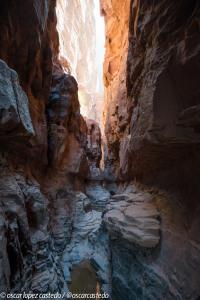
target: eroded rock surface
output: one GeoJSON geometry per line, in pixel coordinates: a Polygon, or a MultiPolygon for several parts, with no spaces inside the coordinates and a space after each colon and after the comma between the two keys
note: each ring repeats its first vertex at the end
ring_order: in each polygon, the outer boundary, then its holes
{"type": "Polygon", "coordinates": [[[187,210],[183,206],[181,207],[177,198],[173,195],[168,194],[163,191],[156,192],[152,190],[146,191],[134,185],[128,185],[128,187],[122,188],[121,192],[111,198],[104,215],[104,222],[109,232],[110,240],[112,275],[112,295],[113,299],[126,299],[130,300],[135,299],[198,299],[199,291],[199,279],[196,278],[200,270],[197,262],[199,258],[199,247],[190,230],[186,229],[191,227],[192,220],[186,220],[187,210]]]}
{"type": "Polygon", "coordinates": [[[128,45],[128,33],[130,6],[130,0],[120,1],[113,1],[101,0],[101,12],[105,19],[106,37],[106,41],[105,48],[106,48],[104,64],[104,79],[105,93],[103,117],[104,127],[106,137],[105,148],[105,170],[106,178],[110,180],[117,178],[117,172],[116,168],[119,162],[119,142],[128,120],[128,116],[126,102],[127,102],[126,81],[126,76],[128,45]]]}
{"type": "MultiPolygon", "coordinates": [[[[106,55],[104,67],[106,92],[104,120],[107,145],[105,152],[105,174],[100,171],[101,149],[101,135],[98,125],[93,121],[85,121],[80,113],[77,82],[69,73],[69,63],[64,59],[59,60],[59,42],[56,27],[55,7],[56,1],[1,1],[0,6],[0,59],[0,89],[0,292],[67,292],[73,266],[87,260],[93,265],[103,290],[112,294],[113,300],[154,299],[198,300],[200,295],[199,266],[200,249],[199,244],[199,150],[199,89],[198,85],[199,65],[199,43],[198,39],[199,5],[198,1],[114,1],[102,0],[101,9],[106,21],[106,55]],[[164,187],[172,185],[173,193],[143,186],[138,180],[156,185],[163,183],[164,187]],[[133,178],[134,184],[129,184],[133,178]]],[[[79,20],[77,29],[83,23],[92,33],[91,20],[86,23],[87,9],[83,2],[92,7],[93,1],[81,2],[82,6],[76,6],[79,1],[68,1],[68,21],[72,16],[74,29],[78,12],[82,9],[84,20],[79,20]]],[[[87,53],[82,51],[81,61],[72,53],[77,65],[77,73],[86,81],[90,78],[87,53]],[[88,68],[83,75],[83,65],[88,68]]],[[[87,33],[81,28],[79,34],[83,34],[78,50],[85,47],[87,33]]],[[[68,37],[71,32],[66,21],[68,37]]]]}
{"type": "Polygon", "coordinates": [[[40,192],[40,187],[35,181],[27,180],[21,174],[13,173],[10,169],[6,161],[1,159],[0,197],[1,201],[1,239],[3,243],[1,247],[2,259],[1,264],[3,267],[1,270],[1,291],[7,291],[11,290],[20,292],[24,291],[43,292],[62,290],[64,283],[62,276],[61,266],[53,246],[53,242],[50,235],[48,213],[47,208],[48,202],[44,195],[40,192]]]}
{"type": "Polygon", "coordinates": [[[197,154],[199,150],[198,113],[198,105],[199,92],[197,79],[200,73],[198,61],[199,57],[199,19],[200,9],[198,1],[175,3],[165,0],[157,2],[136,1],[115,1],[102,1],[102,8],[105,16],[107,37],[107,48],[104,68],[106,88],[105,117],[105,130],[108,146],[107,172],[126,180],[132,179],[136,176],[141,180],[152,183],[154,181],[173,184],[173,180],[178,181],[179,174],[184,177],[186,185],[190,175],[185,170],[195,167],[194,171],[198,173],[199,165],[197,154]],[[193,121],[189,120],[192,113],[193,121]],[[129,8],[130,3],[130,17],[128,14],[129,8]],[[129,25],[125,21],[130,19],[129,25]],[[115,67],[109,69],[114,63],[115,67]]]}
{"type": "Polygon", "coordinates": [[[82,174],[86,175],[89,169],[86,156],[87,132],[87,127],[83,118],[80,113],[80,106],[78,98],[78,86],[76,80],[70,75],[63,72],[62,66],[58,64],[54,66],[52,80],[52,84],[50,98],[47,108],[49,135],[48,152],[50,166],[60,172],[64,171],[64,172],[72,174],[82,175],[82,174]]]}
{"type": "Polygon", "coordinates": [[[101,169],[100,164],[102,157],[101,141],[102,141],[101,131],[99,125],[96,121],[89,119],[85,118],[85,119],[87,126],[87,145],[86,152],[87,154],[90,171],[88,178],[90,180],[102,181],[103,179],[103,173],[101,169]]]}
{"type": "Polygon", "coordinates": [[[147,193],[136,191],[134,193],[124,194],[113,196],[110,201],[106,208],[106,212],[104,215],[104,219],[106,226],[112,237],[116,235],[130,242],[145,248],[152,248],[157,246],[159,242],[160,238],[160,233],[159,214],[155,206],[151,201],[152,196],[147,193]]]}
{"type": "MultiPolygon", "coordinates": [[[[127,80],[128,102],[129,108],[132,104],[130,128],[130,138],[127,148],[127,155],[123,156],[121,171],[124,176],[129,171],[143,177],[143,165],[145,170],[145,176],[154,175],[158,175],[155,179],[159,182],[163,179],[164,183],[171,180],[178,181],[177,172],[187,181],[190,177],[182,163],[188,168],[193,167],[195,160],[195,165],[199,165],[199,161],[196,155],[199,147],[198,119],[194,118],[195,125],[187,122],[189,111],[193,110],[193,117],[198,110],[198,105],[199,91],[197,79],[200,73],[199,65],[197,63],[200,53],[198,37],[199,33],[198,29],[200,10],[199,3],[196,1],[189,3],[185,1],[171,5],[171,2],[166,0],[160,2],[155,5],[141,1],[138,7],[138,19],[136,19],[134,5],[136,1],[132,4],[132,9],[131,18],[135,21],[130,25],[129,52],[127,66],[127,80]],[[123,164],[128,165],[129,170],[123,168],[123,164]],[[157,14],[156,22],[152,21],[157,14]],[[169,173],[167,179],[165,174],[169,173]],[[159,153],[155,150],[159,148],[159,153]],[[191,150],[191,155],[187,152],[191,150]],[[166,162],[170,160],[170,165],[166,162]],[[193,159],[189,159],[192,155],[193,159]]],[[[198,171],[198,167],[193,169],[194,173],[198,171]]]]}
{"type": "Polygon", "coordinates": [[[100,183],[97,181],[92,181],[86,185],[86,193],[91,200],[91,204],[93,208],[99,211],[104,211],[107,204],[110,198],[110,194],[108,190],[101,185],[101,181],[100,183]]]}
{"type": "Polygon", "coordinates": [[[44,169],[47,162],[47,127],[45,111],[48,100],[49,92],[51,84],[52,68],[52,58],[57,46],[56,29],[55,1],[39,0],[24,1],[20,0],[19,2],[3,1],[0,4],[0,58],[6,62],[9,66],[17,72],[21,86],[26,93],[28,98],[30,113],[35,133],[35,137],[32,142],[32,150],[30,154],[32,162],[29,167],[32,167],[32,171],[35,175],[40,176],[40,171],[44,169]]]}
{"type": "MultiPolygon", "coordinates": [[[[104,110],[105,133],[107,144],[105,148],[105,178],[111,182],[129,182],[133,180],[152,187],[163,188],[167,194],[154,197],[149,207],[149,201],[141,203],[128,202],[130,191],[117,191],[117,194],[125,194],[112,198],[105,214],[105,221],[111,238],[112,275],[113,299],[198,299],[200,292],[200,282],[197,275],[199,268],[194,268],[200,254],[196,233],[199,228],[199,196],[200,192],[198,182],[200,166],[199,153],[200,138],[199,131],[199,86],[198,79],[200,74],[199,63],[200,52],[199,41],[199,26],[200,6],[198,1],[190,1],[172,2],[167,0],[157,1],[112,1],[102,0],[101,5],[106,24],[106,53],[104,69],[105,92],[106,96],[104,110]],[[142,246],[148,245],[148,235],[154,247],[147,249],[142,246]]],[[[153,188],[149,194],[154,195],[153,188]]]]}
{"type": "Polygon", "coordinates": [[[1,139],[9,138],[9,133],[12,137],[14,135],[17,142],[17,137],[20,136],[25,140],[26,136],[30,138],[30,137],[34,135],[34,132],[31,119],[30,117],[28,100],[26,95],[19,83],[18,76],[16,72],[8,67],[4,61],[0,60],[0,79],[1,89],[0,100],[1,98],[0,107],[0,133],[1,139]]]}
{"type": "Polygon", "coordinates": [[[100,281],[102,286],[102,290],[110,294],[111,289],[110,264],[110,255],[108,235],[102,225],[102,212],[97,211],[93,209],[89,198],[84,194],[80,192],[76,194],[76,201],[74,217],[72,237],[70,242],[65,249],[63,253],[63,267],[65,279],[69,284],[71,280],[71,273],[72,267],[79,264],[83,261],[89,260],[93,266],[100,281]]]}
{"type": "Polygon", "coordinates": [[[58,60],[58,35],[56,30],[55,1],[30,1],[25,3],[21,0],[19,3],[1,2],[0,57],[0,82],[0,138],[1,142],[0,153],[1,174],[0,179],[0,239],[2,243],[0,250],[0,287],[1,291],[30,292],[60,292],[66,289],[59,257],[71,237],[71,228],[73,217],[73,195],[71,191],[76,185],[81,189],[79,175],[85,176],[89,170],[87,160],[86,150],[87,140],[87,127],[83,118],[80,114],[80,107],[78,97],[78,86],[76,80],[70,75],[65,73],[58,60]]]}

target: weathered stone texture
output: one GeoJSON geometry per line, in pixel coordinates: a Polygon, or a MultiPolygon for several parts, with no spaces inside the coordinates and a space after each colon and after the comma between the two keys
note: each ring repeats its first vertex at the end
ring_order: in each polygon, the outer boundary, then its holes
{"type": "MultiPolygon", "coordinates": [[[[198,80],[200,72],[199,65],[199,16],[200,10],[198,1],[192,1],[172,2],[164,0],[159,2],[149,1],[131,1],[130,8],[129,37],[124,22],[126,18],[122,15],[124,6],[118,1],[113,1],[111,6],[110,1],[103,1],[103,9],[105,14],[107,38],[108,49],[115,50],[115,56],[111,51],[107,50],[106,54],[105,67],[112,65],[113,57],[126,57],[128,49],[128,56],[124,69],[120,69],[118,62],[113,74],[120,74],[122,79],[115,80],[115,87],[112,73],[107,67],[105,73],[107,89],[106,90],[105,121],[108,149],[107,170],[111,164],[111,174],[126,180],[133,179],[135,176],[148,182],[159,181],[166,184],[171,179],[176,180],[181,173],[187,182],[189,177],[186,169],[195,168],[194,172],[198,172],[199,166],[198,154],[199,150],[198,109],[199,105],[198,101],[199,95],[198,80]],[[111,17],[115,13],[116,6],[120,8],[118,20],[111,17]],[[117,92],[121,90],[122,80],[124,84],[122,89],[124,97],[117,92]],[[120,35],[120,41],[116,39],[120,35]],[[125,40],[126,44],[120,43],[125,40]],[[121,16],[123,20],[120,24],[121,16]],[[115,166],[113,171],[113,161],[115,166]]],[[[128,19],[127,8],[126,13],[128,19]]]]}

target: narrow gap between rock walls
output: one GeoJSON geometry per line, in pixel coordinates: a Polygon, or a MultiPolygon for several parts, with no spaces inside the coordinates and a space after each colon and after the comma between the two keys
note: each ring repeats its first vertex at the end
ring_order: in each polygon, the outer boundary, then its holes
{"type": "Polygon", "coordinates": [[[73,226],[72,238],[63,253],[63,262],[65,279],[69,286],[71,292],[87,293],[110,292],[110,276],[108,236],[102,228],[102,213],[111,194],[103,187],[103,160],[104,146],[103,110],[104,94],[103,71],[105,35],[104,18],[100,14],[100,5],[99,1],[87,1],[86,6],[82,1],[79,6],[75,7],[72,1],[66,1],[58,0],[56,9],[57,19],[57,28],[59,35],[59,59],[65,72],[75,77],[78,83],[78,94],[80,106],[80,111],[86,121],[88,129],[88,155],[90,162],[90,178],[87,182],[86,187],[86,196],[82,194],[77,196],[73,226]],[[70,27],[68,22],[65,20],[70,20],[70,27]]]}

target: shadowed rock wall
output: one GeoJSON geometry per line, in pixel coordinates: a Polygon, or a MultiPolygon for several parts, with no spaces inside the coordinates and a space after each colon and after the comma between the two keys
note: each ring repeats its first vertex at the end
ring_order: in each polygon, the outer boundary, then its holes
{"type": "Polygon", "coordinates": [[[20,292],[24,291],[41,292],[61,292],[66,288],[64,280],[60,261],[58,257],[69,240],[72,231],[73,205],[75,201],[74,188],[83,189],[83,182],[89,171],[87,155],[87,125],[80,113],[80,108],[78,96],[78,85],[75,79],[64,71],[58,58],[59,48],[59,41],[56,26],[55,1],[38,0],[16,1],[9,0],[0,2],[0,166],[0,238],[2,242],[0,248],[0,290],[20,292]]]}
{"type": "Polygon", "coordinates": [[[200,55],[199,30],[200,8],[199,1],[144,1],[116,1],[102,0],[101,4],[106,24],[106,54],[104,66],[105,95],[104,118],[107,143],[105,150],[105,172],[107,180],[121,182],[123,188],[112,196],[106,208],[104,219],[110,238],[112,274],[112,295],[114,300],[131,299],[198,299],[200,294],[199,267],[197,262],[200,258],[198,233],[200,229],[199,216],[200,208],[198,199],[200,194],[198,181],[200,168],[199,149],[200,144],[199,119],[199,80],[200,72],[199,63],[200,55]],[[150,204],[143,193],[145,188],[151,199],[150,204]],[[143,190],[141,199],[135,186],[143,190]],[[131,189],[131,180],[135,181],[131,189]],[[146,239],[152,243],[145,243],[146,239]]]}
{"type": "Polygon", "coordinates": [[[1,1],[0,6],[0,58],[6,61],[8,65],[18,73],[20,82],[29,99],[31,117],[33,122],[33,126],[36,133],[35,138],[32,142],[33,147],[31,155],[31,159],[36,161],[36,163],[40,169],[47,163],[47,128],[45,112],[45,108],[48,101],[52,72],[52,57],[53,45],[51,39],[51,33],[56,22],[55,9],[55,1],[14,1],[11,0],[7,1],[1,1]],[[40,157],[40,165],[36,160],[40,157]]]}
{"type": "Polygon", "coordinates": [[[104,112],[105,116],[105,129],[108,145],[108,157],[106,161],[108,172],[111,168],[111,173],[122,180],[129,180],[135,177],[151,183],[156,182],[173,184],[172,180],[176,181],[175,185],[178,185],[178,177],[184,178],[186,184],[190,175],[187,169],[192,168],[197,174],[199,169],[199,161],[198,157],[199,147],[199,123],[198,119],[199,103],[199,96],[198,79],[200,71],[199,66],[199,1],[173,3],[166,1],[155,2],[151,1],[131,1],[130,10],[129,34],[127,38],[126,29],[129,25],[124,21],[129,17],[123,16],[125,4],[120,5],[119,1],[114,1],[109,5],[110,1],[102,1],[105,16],[107,32],[107,49],[104,70],[105,68],[106,99],[104,112]],[[125,67],[121,69],[122,64],[117,64],[116,57],[121,57],[125,59],[124,63],[125,67]],[[117,79],[113,81],[113,71],[109,71],[114,63],[115,67],[115,74],[119,74],[117,79]],[[119,5],[118,19],[111,18],[119,5]],[[119,41],[116,37],[122,35],[119,41]],[[114,161],[114,171],[109,165],[113,166],[114,161]],[[115,54],[111,53],[115,48],[115,54]],[[128,58],[126,58],[128,48],[128,58]]]}

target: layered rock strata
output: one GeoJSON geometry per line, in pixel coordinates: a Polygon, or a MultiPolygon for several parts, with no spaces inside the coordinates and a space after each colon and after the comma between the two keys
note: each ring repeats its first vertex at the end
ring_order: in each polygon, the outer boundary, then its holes
{"type": "Polygon", "coordinates": [[[0,165],[1,169],[0,188],[0,240],[2,241],[0,249],[0,291],[5,292],[11,291],[18,292],[60,292],[66,290],[62,269],[59,256],[71,238],[75,200],[74,189],[82,190],[84,180],[89,171],[87,156],[87,126],[80,112],[80,107],[78,97],[78,86],[76,80],[70,75],[65,73],[58,59],[58,50],[59,43],[56,28],[55,1],[30,1],[17,3],[5,2],[0,3],[0,42],[1,46],[0,53],[0,88],[0,165]]]}
{"type": "Polygon", "coordinates": [[[85,194],[78,192],[80,193],[76,193],[76,203],[75,207],[72,237],[70,243],[66,247],[63,253],[62,263],[64,272],[64,276],[65,280],[69,283],[71,282],[71,271],[73,267],[79,264],[84,261],[90,261],[91,265],[93,266],[99,281],[100,281],[102,290],[105,292],[110,294],[111,290],[111,281],[110,256],[109,241],[108,236],[102,224],[102,212],[97,211],[94,209],[90,200],[85,194]]]}
{"type": "Polygon", "coordinates": [[[153,248],[157,246],[159,242],[160,238],[160,233],[159,214],[155,206],[151,201],[152,197],[150,194],[136,191],[135,193],[123,194],[118,194],[112,197],[109,203],[106,208],[106,212],[104,215],[104,219],[106,226],[112,237],[115,236],[115,233],[123,239],[127,240],[130,242],[145,248],[153,248]]]}
{"type": "Polygon", "coordinates": [[[82,174],[87,175],[88,169],[88,165],[86,156],[87,134],[87,126],[83,118],[80,113],[80,106],[78,98],[78,86],[76,80],[70,75],[63,72],[62,66],[58,64],[53,67],[52,83],[50,97],[47,109],[48,127],[49,131],[48,140],[48,151],[49,165],[55,170],[56,168],[60,172],[64,171],[67,174],[82,174]]]}
{"type": "Polygon", "coordinates": [[[185,1],[173,4],[169,1],[165,0],[158,3],[141,1],[130,1],[130,10],[128,1],[123,2],[117,1],[102,1],[102,9],[105,16],[107,41],[107,47],[104,68],[106,91],[106,100],[104,109],[106,134],[108,145],[107,171],[125,181],[136,177],[152,183],[156,181],[165,184],[169,181],[173,184],[172,179],[177,182],[179,177],[185,177],[185,185],[189,180],[187,169],[192,168],[198,173],[199,165],[198,155],[199,147],[198,118],[198,102],[199,92],[197,79],[200,72],[198,63],[199,55],[199,4],[195,1],[189,3],[185,1]]]}
{"type": "Polygon", "coordinates": [[[197,64],[200,54],[198,35],[198,29],[200,10],[199,3],[195,1],[190,3],[186,1],[172,4],[168,1],[163,1],[156,4],[141,1],[138,7],[138,19],[136,20],[134,12],[134,3],[132,3],[132,10],[131,17],[136,24],[130,23],[129,50],[127,65],[127,78],[128,106],[131,107],[130,137],[127,141],[127,154],[121,159],[121,175],[130,173],[141,177],[158,176],[154,179],[163,184],[171,180],[171,185],[178,181],[177,174],[182,177],[180,181],[189,181],[190,175],[185,168],[193,168],[194,173],[198,171],[199,160],[197,156],[199,145],[198,121],[196,117],[198,113],[198,103],[199,91],[197,79],[200,73],[199,65],[197,64]],[[189,122],[192,110],[194,124],[189,122]],[[170,165],[166,162],[170,159],[170,165]],[[123,168],[128,165],[128,169],[123,168]],[[153,20],[157,15],[156,21],[153,20]],[[146,18],[148,13],[148,21],[146,18]],[[145,175],[143,171],[145,167],[145,175]]]}
{"type": "Polygon", "coordinates": [[[112,277],[112,299],[120,300],[145,299],[198,299],[199,293],[199,279],[198,275],[200,271],[198,263],[199,257],[199,244],[192,234],[190,227],[190,221],[186,219],[188,212],[184,206],[180,206],[180,200],[176,197],[163,191],[144,190],[133,184],[122,188],[121,191],[112,197],[107,205],[104,215],[104,223],[108,231],[110,239],[112,277]]]}
{"type": "Polygon", "coordinates": [[[99,167],[101,156],[101,137],[98,125],[90,120],[84,120],[80,113],[77,82],[67,71],[66,61],[58,59],[58,35],[56,30],[55,1],[30,0],[25,2],[21,0],[17,3],[3,0],[0,5],[0,131],[0,291],[53,293],[67,291],[66,283],[71,281],[71,268],[88,259],[95,269],[103,290],[112,294],[113,300],[154,299],[198,299],[200,294],[199,270],[199,187],[198,183],[199,165],[199,106],[198,102],[199,46],[198,38],[199,2],[193,1],[171,2],[167,0],[156,1],[110,1],[102,0],[101,9],[106,21],[106,56],[104,68],[105,72],[106,97],[104,118],[107,143],[104,178],[99,167]],[[129,181],[133,178],[158,185],[162,183],[165,188],[172,185],[175,193],[146,188],[140,184],[130,185],[129,181]],[[117,187],[115,179],[128,182],[117,187]],[[110,193],[104,187],[109,185],[110,193]]]}
{"type": "Polygon", "coordinates": [[[111,198],[104,216],[105,224],[110,235],[111,243],[113,299],[198,299],[200,293],[198,276],[199,268],[195,266],[199,257],[199,241],[196,234],[199,230],[199,204],[197,200],[200,192],[197,178],[199,178],[199,133],[198,126],[199,96],[198,79],[200,72],[198,61],[200,56],[199,39],[199,25],[200,7],[198,1],[171,2],[166,0],[160,1],[102,1],[101,4],[106,24],[106,54],[104,68],[105,91],[106,95],[104,110],[105,133],[107,142],[105,149],[105,169],[106,179],[110,181],[127,182],[133,181],[160,188],[164,188],[165,192],[156,194],[154,189],[149,189],[154,200],[146,201],[146,193],[133,189],[117,191],[117,195],[111,198]],[[144,199],[138,202],[137,197],[141,193],[144,199]]]}
{"type": "Polygon", "coordinates": [[[88,182],[86,186],[86,193],[89,198],[90,198],[91,204],[93,209],[103,212],[105,209],[107,203],[110,198],[110,193],[101,183],[103,182],[94,180],[89,182],[88,182]]]}
{"type": "Polygon", "coordinates": [[[127,102],[126,83],[126,76],[128,45],[128,33],[130,4],[130,0],[122,1],[111,1],[101,0],[101,12],[105,19],[105,34],[106,36],[104,68],[104,78],[105,94],[103,116],[104,129],[106,137],[105,150],[105,172],[107,180],[112,180],[117,178],[117,168],[119,161],[119,153],[120,141],[128,121],[128,116],[126,102],[127,102]]]}
{"type": "Polygon", "coordinates": [[[101,161],[102,157],[101,141],[102,141],[101,131],[99,125],[96,121],[89,119],[85,118],[85,119],[87,126],[87,143],[86,152],[87,154],[90,171],[88,178],[90,180],[102,181],[103,179],[103,173],[100,166],[101,161]]]}
{"type": "Polygon", "coordinates": [[[54,48],[58,47],[56,36],[54,36],[55,45],[53,45],[51,38],[55,33],[56,20],[55,9],[56,1],[38,0],[40,1],[20,1],[20,2],[4,1],[0,3],[0,58],[18,73],[20,84],[28,96],[30,113],[35,133],[35,139],[32,140],[32,150],[30,154],[32,163],[32,172],[39,176],[38,172],[45,168],[47,161],[47,127],[45,111],[48,100],[51,83],[52,69],[52,59],[54,48]]]}
{"type": "Polygon", "coordinates": [[[26,163],[31,161],[25,159],[24,155],[29,155],[31,148],[31,140],[35,134],[30,116],[28,99],[25,93],[20,86],[16,72],[10,69],[5,62],[0,61],[0,74],[1,86],[0,90],[1,112],[0,121],[1,125],[0,130],[1,149],[0,160],[1,173],[0,180],[1,233],[0,238],[2,242],[1,249],[1,269],[0,273],[1,283],[1,291],[21,291],[44,292],[48,291],[55,292],[64,288],[64,283],[62,275],[62,270],[55,251],[49,227],[48,200],[41,191],[39,183],[31,176],[26,173],[22,166],[26,163]],[[13,158],[18,164],[17,168],[13,163],[13,158]],[[18,149],[14,156],[13,149],[18,149]]]}

